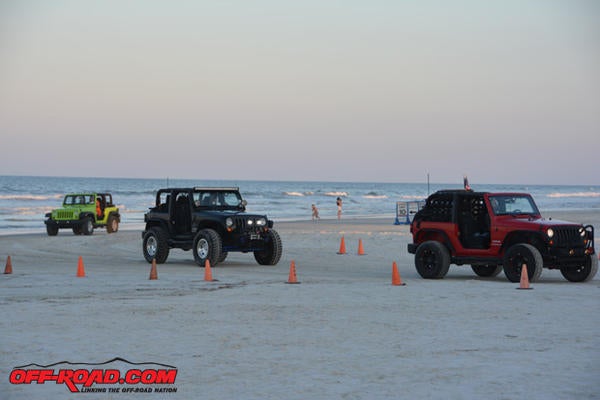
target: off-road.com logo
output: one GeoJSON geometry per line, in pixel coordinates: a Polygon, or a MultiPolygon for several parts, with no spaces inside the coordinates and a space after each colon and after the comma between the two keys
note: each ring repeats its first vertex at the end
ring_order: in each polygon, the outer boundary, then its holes
{"type": "Polygon", "coordinates": [[[109,392],[113,393],[126,392],[158,392],[163,393],[176,392],[178,388],[165,385],[174,385],[177,374],[177,368],[169,365],[154,363],[133,363],[118,357],[106,362],[94,364],[86,363],[74,363],[65,361],[48,365],[31,364],[13,368],[8,379],[11,384],[43,384],[50,382],[57,384],[64,384],[72,392],[109,392]],[[113,368],[51,368],[59,365],[84,366],[103,366],[118,362],[122,362],[135,367],[124,370],[113,368]],[[100,385],[113,385],[113,387],[97,387],[100,385]],[[130,387],[133,385],[142,385],[142,387],[130,387]],[[116,385],[127,385],[125,388],[116,385]]]}

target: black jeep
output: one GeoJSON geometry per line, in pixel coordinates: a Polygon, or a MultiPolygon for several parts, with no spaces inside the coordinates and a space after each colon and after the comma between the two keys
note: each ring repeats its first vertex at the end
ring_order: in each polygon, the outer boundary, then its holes
{"type": "Polygon", "coordinates": [[[207,259],[212,267],[225,260],[229,252],[235,251],[244,253],[253,252],[257,262],[262,265],[275,265],[279,262],[282,252],[281,238],[273,228],[273,222],[264,215],[250,214],[245,213],[246,201],[242,199],[238,187],[197,187],[195,188],[172,188],[158,190],[156,197],[156,204],[144,216],[146,227],[142,233],[144,258],[150,263],[154,259],[158,263],[163,263],[167,260],[170,248],[179,248],[187,251],[192,248],[195,262],[203,267],[207,259]]]}

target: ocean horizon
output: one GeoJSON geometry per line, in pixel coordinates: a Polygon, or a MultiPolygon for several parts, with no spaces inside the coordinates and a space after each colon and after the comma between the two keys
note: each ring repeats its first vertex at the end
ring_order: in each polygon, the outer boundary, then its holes
{"type": "MultiPolygon", "coordinates": [[[[397,202],[424,200],[429,194],[442,189],[462,188],[462,179],[454,184],[443,183],[339,182],[312,181],[227,180],[130,178],[23,176],[6,176],[0,176],[0,234],[45,231],[44,215],[53,209],[60,207],[65,194],[75,192],[111,192],[114,203],[120,208],[122,228],[142,226],[144,213],[154,204],[156,191],[165,187],[224,186],[238,186],[243,197],[248,201],[248,212],[263,213],[275,221],[309,220],[311,216],[311,205],[315,204],[319,209],[321,219],[336,218],[337,211],[335,201],[337,197],[343,198],[343,217],[390,217],[390,223],[394,222],[397,202]]],[[[481,191],[526,192],[532,194],[542,213],[551,211],[570,210],[600,211],[600,185],[563,185],[479,184],[471,181],[472,190],[481,191]]]]}

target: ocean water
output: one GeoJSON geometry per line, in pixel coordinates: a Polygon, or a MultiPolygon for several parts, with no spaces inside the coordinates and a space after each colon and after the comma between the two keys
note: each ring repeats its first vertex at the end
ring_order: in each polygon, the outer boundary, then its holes
{"type": "MultiPolygon", "coordinates": [[[[307,220],[311,219],[311,203],[319,208],[321,219],[336,218],[336,197],[343,198],[343,216],[368,217],[389,217],[392,224],[395,220],[396,202],[420,200],[425,199],[429,193],[442,189],[462,188],[462,179],[455,184],[416,183],[317,182],[251,181],[158,179],[95,178],[6,176],[0,176],[0,234],[27,232],[45,232],[44,214],[60,206],[65,193],[87,191],[112,192],[114,203],[120,208],[122,228],[143,226],[143,214],[155,203],[155,194],[158,189],[167,187],[220,186],[237,186],[248,203],[247,211],[267,214],[274,221],[307,220]]],[[[471,187],[477,191],[510,191],[531,193],[542,212],[562,210],[591,210],[600,211],[600,186],[588,186],[479,184],[472,182],[471,187]]]]}

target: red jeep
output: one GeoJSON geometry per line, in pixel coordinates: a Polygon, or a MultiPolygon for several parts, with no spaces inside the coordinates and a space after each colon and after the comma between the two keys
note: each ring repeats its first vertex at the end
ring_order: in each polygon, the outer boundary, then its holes
{"type": "Polygon", "coordinates": [[[408,245],[408,252],[415,255],[415,265],[419,274],[425,279],[440,279],[446,275],[450,264],[462,265],[468,263],[476,274],[483,277],[494,277],[503,269],[506,276],[511,282],[519,282],[522,265],[526,265],[530,281],[535,281],[541,276],[542,268],[559,269],[564,277],[571,282],[590,281],[598,271],[598,260],[595,255],[593,226],[542,218],[533,198],[527,193],[491,193],[466,190],[443,190],[430,195],[424,207],[416,214],[410,228],[414,241],[408,245]]]}

